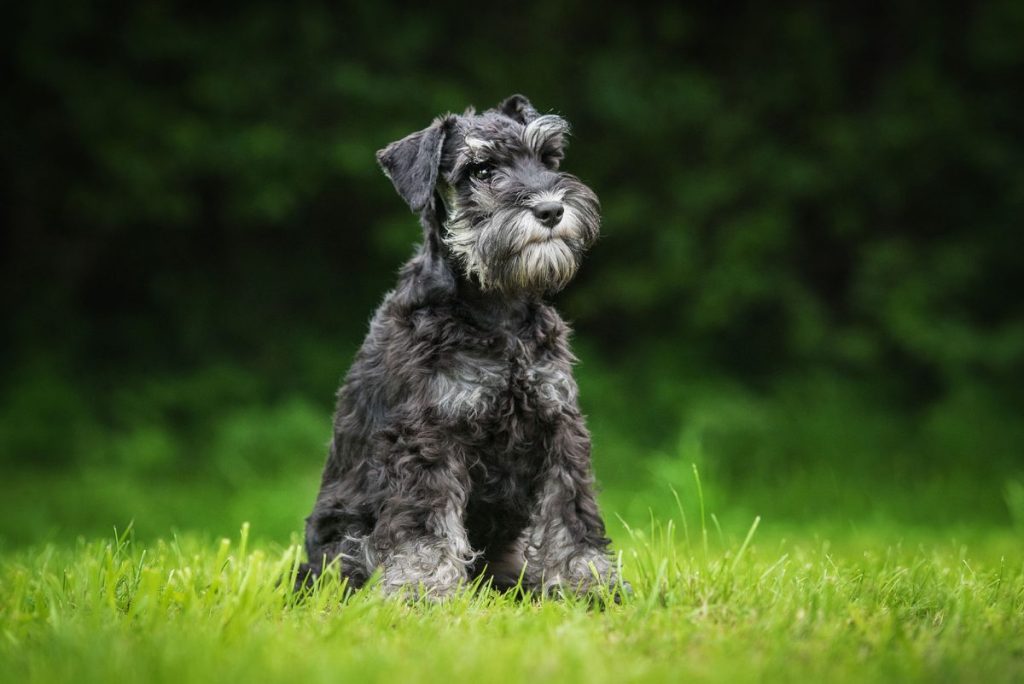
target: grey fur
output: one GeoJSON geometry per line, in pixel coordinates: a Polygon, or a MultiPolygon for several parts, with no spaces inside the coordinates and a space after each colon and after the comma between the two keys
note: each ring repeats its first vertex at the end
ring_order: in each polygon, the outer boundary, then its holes
{"type": "Polygon", "coordinates": [[[582,591],[619,582],[608,554],[609,539],[595,501],[588,432],[578,406],[568,327],[543,296],[567,285],[599,231],[599,207],[596,195],[576,178],[559,170],[569,125],[558,116],[540,114],[519,94],[481,114],[446,115],[378,153],[379,162],[400,195],[420,217],[425,239],[372,319],[369,332],[338,394],[333,434],[319,494],[305,529],[309,559],[297,581],[306,582],[335,560],[354,589],[380,568],[385,589],[447,596],[472,577],[485,573],[499,587],[513,586],[521,576],[528,590],[582,591]],[[539,202],[564,204],[561,222],[549,228],[533,215],[539,202]]]}

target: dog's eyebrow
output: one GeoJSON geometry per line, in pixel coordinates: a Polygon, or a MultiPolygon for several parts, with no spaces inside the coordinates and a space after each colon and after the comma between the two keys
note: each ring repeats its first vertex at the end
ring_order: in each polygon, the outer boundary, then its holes
{"type": "Polygon", "coordinates": [[[464,140],[464,150],[468,153],[468,157],[472,162],[481,163],[502,156],[503,152],[508,148],[508,142],[499,138],[488,138],[480,136],[479,134],[469,133],[464,140]]]}
{"type": "Polygon", "coordinates": [[[552,143],[557,144],[562,144],[565,136],[569,135],[569,126],[567,121],[556,115],[542,115],[532,121],[527,125],[522,134],[523,141],[532,152],[540,154],[546,146],[552,143]]]}
{"type": "Polygon", "coordinates": [[[467,135],[464,140],[466,145],[473,154],[486,151],[494,147],[493,141],[484,139],[470,135],[467,135]]]}

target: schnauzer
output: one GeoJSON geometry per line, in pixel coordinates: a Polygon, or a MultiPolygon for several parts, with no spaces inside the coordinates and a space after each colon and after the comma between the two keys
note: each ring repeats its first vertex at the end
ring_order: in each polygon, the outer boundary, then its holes
{"type": "Polygon", "coordinates": [[[358,588],[379,568],[385,590],[443,598],[479,575],[500,588],[519,586],[543,593],[584,592],[620,586],[594,493],[589,436],[578,404],[568,326],[543,297],[564,287],[578,270],[583,254],[599,235],[599,204],[596,195],[576,177],[560,170],[569,127],[560,116],[539,114],[525,97],[515,94],[493,110],[438,117],[429,127],[391,144],[376,154],[382,170],[421,222],[424,242],[400,271],[397,287],[386,295],[338,395],[331,443],[316,504],[306,523],[308,562],[301,567],[298,586],[305,585],[335,559],[351,588],[358,588]]]}

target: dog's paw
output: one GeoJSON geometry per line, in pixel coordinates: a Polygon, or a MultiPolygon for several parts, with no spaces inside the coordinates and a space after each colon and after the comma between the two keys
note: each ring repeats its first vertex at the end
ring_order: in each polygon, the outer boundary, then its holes
{"type": "Polygon", "coordinates": [[[409,603],[443,603],[455,596],[461,585],[428,585],[421,582],[417,584],[409,584],[393,585],[383,584],[381,588],[385,595],[403,600],[409,603]]]}
{"type": "Polygon", "coordinates": [[[633,591],[629,582],[621,579],[615,573],[610,573],[603,576],[594,574],[563,577],[559,576],[544,584],[542,593],[545,598],[554,599],[564,599],[568,598],[583,599],[594,605],[620,604],[632,597],[633,591]]]}
{"type": "Polygon", "coordinates": [[[446,601],[456,594],[465,585],[461,578],[447,578],[429,577],[416,579],[404,578],[398,581],[394,578],[389,579],[386,574],[380,588],[386,595],[400,598],[410,603],[440,603],[446,601]]]}

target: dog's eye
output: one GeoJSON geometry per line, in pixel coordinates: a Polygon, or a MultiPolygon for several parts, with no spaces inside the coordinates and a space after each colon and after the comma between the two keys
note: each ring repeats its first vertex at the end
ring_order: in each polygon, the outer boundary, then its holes
{"type": "Polygon", "coordinates": [[[486,164],[480,164],[473,168],[472,175],[476,180],[488,180],[492,174],[492,168],[486,164]]]}

